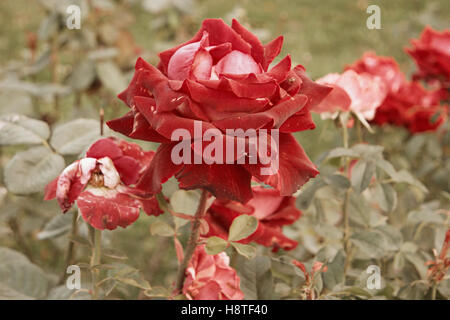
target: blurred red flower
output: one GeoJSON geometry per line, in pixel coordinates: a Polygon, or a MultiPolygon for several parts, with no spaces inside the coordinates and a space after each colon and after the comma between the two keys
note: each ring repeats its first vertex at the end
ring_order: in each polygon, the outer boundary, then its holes
{"type": "Polygon", "coordinates": [[[155,198],[147,196],[143,197],[140,191],[130,186],[135,184],[149,165],[154,155],[153,151],[144,152],[137,144],[114,138],[105,138],[97,141],[88,150],[85,158],[76,161],[70,165],[55,179],[45,189],[45,200],[57,199],[60,206],[64,213],[68,211],[76,201],[79,210],[84,220],[97,229],[114,229],[118,226],[127,227],[139,217],[140,207],[149,215],[158,215],[162,213],[155,198]]]}
{"type": "Polygon", "coordinates": [[[208,210],[205,219],[208,222],[209,230],[205,237],[217,236],[228,240],[228,231],[234,219],[240,215],[247,214],[256,217],[259,221],[257,229],[253,234],[238,242],[247,243],[254,241],[259,244],[269,247],[273,247],[273,251],[277,251],[280,248],[287,250],[292,250],[297,246],[297,242],[285,236],[282,232],[282,227],[293,223],[300,218],[302,212],[295,207],[295,198],[291,196],[280,196],[278,190],[261,187],[254,187],[253,190],[254,197],[246,205],[233,201],[224,201],[216,200],[208,210]]]}
{"type": "Polygon", "coordinates": [[[300,65],[291,69],[291,59],[289,55],[269,70],[269,65],[280,52],[283,40],[281,36],[266,45],[234,19],[231,27],[219,19],[208,19],[203,21],[201,28],[191,40],[159,54],[160,61],[157,69],[141,59],[137,60],[134,76],[128,88],[118,96],[132,109],[123,117],[108,122],[109,127],[132,138],[162,143],[149,169],[138,184],[139,188],[154,193],[159,191],[161,183],[175,175],[183,189],[205,188],[219,198],[236,200],[244,203],[252,197],[251,180],[253,176],[280,190],[282,195],[292,194],[310,178],[319,173],[291,133],[315,128],[309,110],[326,96],[331,88],[314,83],[305,74],[305,69],[300,65]],[[279,129],[279,171],[272,175],[264,176],[259,174],[262,164],[249,164],[248,156],[245,164],[174,164],[171,159],[171,151],[178,142],[170,141],[173,131],[180,128],[185,129],[194,137],[194,121],[202,121],[202,133],[209,129],[218,130],[226,142],[226,129],[279,129]]]}
{"type": "Polygon", "coordinates": [[[186,277],[182,291],[189,300],[242,300],[244,295],[240,288],[240,279],[235,270],[229,266],[229,257],[223,252],[216,255],[208,255],[205,250],[204,245],[196,246],[194,254],[186,271],[186,277]]]}

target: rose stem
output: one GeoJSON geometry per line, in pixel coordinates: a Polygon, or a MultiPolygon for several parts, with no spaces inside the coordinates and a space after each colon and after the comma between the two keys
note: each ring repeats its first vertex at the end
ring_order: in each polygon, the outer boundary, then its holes
{"type": "Polygon", "coordinates": [[[437,282],[433,281],[432,289],[431,300],[436,300],[437,288],[437,282]]]}
{"type": "Polygon", "coordinates": [[[72,264],[75,254],[75,243],[72,239],[77,235],[78,231],[78,226],[77,222],[78,216],[78,212],[79,211],[75,210],[73,212],[71,230],[71,239],[69,239],[69,241],[66,256],[66,267],[64,271],[63,269],[63,274],[60,281],[61,283],[65,279],[67,267],[72,264]]]}
{"type": "MultiPolygon", "coordinates": [[[[349,237],[350,233],[349,220],[349,215],[348,211],[350,196],[350,189],[348,189],[345,194],[343,206],[343,221],[344,227],[343,244],[344,250],[346,254],[346,259],[344,267],[344,278],[350,264],[350,256],[349,237]]],[[[346,150],[349,146],[349,139],[347,125],[346,120],[345,122],[343,118],[339,118],[341,119],[342,129],[343,145],[346,150]]],[[[349,163],[350,159],[346,156],[344,159],[344,169],[345,175],[349,176],[349,163]]]]}
{"type": "Polygon", "coordinates": [[[357,134],[358,142],[361,143],[363,143],[364,142],[362,129],[361,126],[361,122],[359,121],[355,121],[358,123],[356,124],[357,134]]]}
{"type": "Polygon", "coordinates": [[[97,301],[98,297],[98,288],[97,283],[99,279],[99,275],[100,271],[99,266],[101,262],[101,230],[90,227],[92,232],[94,233],[93,238],[93,243],[91,261],[90,265],[92,280],[92,299],[97,301]]]}
{"type": "Polygon", "coordinates": [[[99,114],[100,130],[100,136],[103,136],[104,134],[104,109],[102,108],[100,108],[99,114]]]}
{"type": "Polygon", "coordinates": [[[185,252],[184,257],[179,267],[176,283],[176,291],[178,294],[182,290],[184,283],[186,270],[195,250],[198,241],[201,222],[206,210],[206,204],[208,197],[208,191],[203,190],[201,196],[192,226],[192,230],[185,252]]]}

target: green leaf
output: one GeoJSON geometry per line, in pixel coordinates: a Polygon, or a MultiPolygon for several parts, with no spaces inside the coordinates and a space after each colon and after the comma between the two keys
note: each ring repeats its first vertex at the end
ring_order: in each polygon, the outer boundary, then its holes
{"type": "Polygon", "coordinates": [[[228,242],[225,240],[219,237],[215,236],[208,238],[206,244],[205,248],[206,252],[210,255],[215,255],[219,253],[224,251],[228,246],[228,242]]]}
{"type": "Polygon", "coordinates": [[[388,212],[392,212],[395,208],[397,204],[397,193],[393,187],[389,184],[377,184],[375,187],[375,198],[377,202],[377,203],[383,211],[388,212]]]}
{"type": "Polygon", "coordinates": [[[412,176],[409,172],[405,170],[402,170],[398,172],[394,180],[397,182],[401,183],[401,182],[409,184],[414,186],[421,190],[422,192],[427,193],[428,191],[426,187],[419,181],[412,176]]]}
{"type": "Polygon", "coordinates": [[[347,287],[344,289],[336,293],[341,293],[356,296],[361,296],[367,298],[371,298],[372,296],[372,294],[365,290],[359,287],[355,286],[350,286],[352,287],[347,287]]]}
{"type": "Polygon", "coordinates": [[[0,117],[0,145],[36,144],[41,144],[50,137],[50,130],[46,122],[29,118],[25,116],[17,114],[8,114],[0,117]]]}
{"type": "Polygon", "coordinates": [[[156,220],[158,221],[153,222],[150,227],[150,231],[152,235],[157,235],[161,236],[170,237],[174,235],[175,233],[174,229],[168,224],[165,222],[160,220],[156,220]]]}
{"type": "Polygon", "coordinates": [[[347,177],[341,174],[332,174],[334,175],[324,177],[325,182],[331,185],[336,188],[345,190],[349,188],[350,188],[351,184],[347,177]]]}
{"type": "Polygon", "coordinates": [[[65,214],[59,214],[53,218],[45,225],[43,230],[37,234],[37,239],[42,240],[50,238],[54,238],[65,234],[70,231],[72,226],[72,221],[73,213],[72,211],[65,214]]]}
{"type": "Polygon", "coordinates": [[[366,160],[374,160],[382,158],[382,155],[384,148],[383,146],[366,144],[356,144],[350,149],[352,150],[359,155],[359,157],[363,158],[366,160]]]}
{"type": "Polygon", "coordinates": [[[258,220],[254,217],[249,215],[244,214],[234,219],[230,227],[229,232],[228,241],[239,241],[246,238],[255,232],[257,228],[258,224],[258,220]]]}
{"type": "Polygon", "coordinates": [[[359,160],[355,165],[352,170],[351,175],[351,182],[353,187],[357,193],[361,193],[368,187],[375,172],[375,163],[369,160],[369,161],[359,160]]]}
{"type": "Polygon", "coordinates": [[[358,158],[359,156],[359,154],[353,150],[351,149],[347,149],[342,147],[338,147],[329,151],[328,155],[325,158],[325,160],[329,160],[329,159],[345,157],[358,158]]]}
{"type": "Polygon", "coordinates": [[[328,269],[326,272],[322,273],[322,277],[325,288],[332,290],[336,286],[340,284],[344,281],[344,268],[346,256],[343,250],[339,250],[336,254],[332,262],[327,264],[328,269]]]}
{"type": "Polygon", "coordinates": [[[45,274],[40,268],[33,264],[21,254],[7,249],[2,248],[0,251],[0,271],[0,284],[3,288],[3,291],[6,291],[10,294],[17,292],[23,295],[34,298],[40,299],[44,298],[47,294],[49,283],[48,279],[45,274]],[[10,288],[15,291],[8,291],[5,287],[10,288]]]}
{"type": "MultiPolygon", "coordinates": [[[[170,204],[175,212],[178,212],[193,216],[194,216],[197,210],[198,204],[200,200],[200,193],[196,191],[192,190],[176,190],[170,198],[170,204]]],[[[190,221],[178,217],[174,217],[174,221],[177,227],[178,228],[182,227],[190,221]]]]}
{"type": "MultiPolygon", "coordinates": [[[[66,285],[62,285],[51,289],[46,299],[49,300],[91,300],[91,295],[87,292],[83,291],[76,293],[78,291],[75,289],[68,289],[66,285]]],[[[82,283],[82,288],[84,287],[82,283]]]]}
{"type": "Polygon", "coordinates": [[[189,190],[188,191],[184,190],[176,190],[170,198],[170,203],[174,211],[190,215],[195,215],[198,205],[200,199],[200,195],[197,191],[189,190]]]}
{"type": "Polygon", "coordinates": [[[403,241],[400,231],[391,226],[386,225],[375,228],[371,230],[366,230],[354,233],[350,238],[351,242],[357,247],[359,248],[362,255],[367,257],[376,259],[381,258],[390,254],[390,253],[400,249],[403,241]]]}
{"type": "Polygon", "coordinates": [[[96,66],[97,73],[99,77],[102,84],[109,90],[114,94],[117,94],[124,90],[127,86],[127,83],[121,71],[118,66],[113,63],[109,61],[103,62],[98,62],[96,66]]]}
{"type": "Polygon", "coordinates": [[[314,198],[315,193],[320,189],[328,184],[323,180],[320,177],[315,179],[302,188],[301,192],[297,198],[296,203],[297,207],[303,210],[306,210],[310,205],[314,198]]]}
{"type": "Polygon", "coordinates": [[[90,59],[85,59],[80,62],[73,68],[72,73],[68,77],[65,82],[76,91],[82,91],[88,88],[92,84],[95,79],[96,75],[95,66],[94,62],[90,59]]]}
{"type": "Polygon", "coordinates": [[[65,168],[65,162],[63,157],[50,151],[47,147],[39,146],[18,153],[5,165],[4,177],[5,185],[10,192],[23,195],[43,191],[45,186],[56,177],[65,168]]]}
{"type": "Polygon", "coordinates": [[[5,285],[0,282],[0,300],[33,300],[34,298],[27,295],[19,292],[5,285]]]}
{"type": "Polygon", "coordinates": [[[234,242],[231,242],[231,244],[236,250],[239,254],[247,258],[247,259],[251,259],[255,257],[256,255],[256,249],[255,247],[251,245],[238,243],[234,242]]]}
{"type": "Polygon", "coordinates": [[[56,127],[53,132],[50,143],[61,155],[78,155],[85,151],[90,145],[98,139],[101,138],[100,133],[99,121],[91,119],[77,119],[56,127]]]}
{"type": "Polygon", "coordinates": [[[376,162],[377,167],[378,167],[388,174],[393,180],[397,179],[397,172],[391,163],[384,159],[377,159],[376,162]]]}
{"type": "Polygon", "coordinates": [[[17,114],[28,116],[32,116],[34,113],[32,101],[29,95],[21,92],[9,91],[0,91],[0,104],[1,106],[0,111],[0,115],[17,114]]]}
{"type": "Polygon", "coordinates": [[[250,260],[249,260],[242,256],[236,256],[235,263],[232,267],[236,269],[241,280],[240,285],[246,300],[266,300],[274,298],[274,285],[271,270],[271,262],[269,257],[263,256],[258,256],[250,260]]]}
{"type": "Polygon", "coordinates": [[[444,220],[441,215],[434,211],[429,209],[425,209],[423,210],[417,210],[410,212],[407,218],[407,222],[412,224],[423,223],[431,224],[435,224],[439,225],[444,223],[444,220]]]}

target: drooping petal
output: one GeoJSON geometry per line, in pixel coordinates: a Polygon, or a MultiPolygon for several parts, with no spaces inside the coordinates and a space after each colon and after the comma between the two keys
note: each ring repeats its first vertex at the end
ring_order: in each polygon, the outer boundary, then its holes
{"type": "Polygon", "coordinates": [[[89,181],[92,173],[96,167],[97,163],[97,160],[93,158],[85,158],[75,162],[70,165],[62,172],[58,178],[56,192],[56,197],[61,208],[65,212],[70,209],[73,204],[85,187],[89,181]]]}
{"type": "Polygon", "coordinates": [[[104,157],[108,157],[113,160],[122,157],[123,153],[119,146],[115,143],[113,139],[108,138],[104,138],[98,140],[90,146],[86,153],[86,157],[99,159],[104,157]]]}
{"type": "Polygon", "coordinates": [[[182,165],[175,165],[172,160],[171,156],[172,148],[179,142],[173,142],[169,143],[162,143],[157,150],[148,169],[144,172],[136,187],[141,190],[154,194],[158,193],[161,189],[161,184],[165,182],[177,172],[181,169],[182,165]]]}
{"type": "Polygon", "coordinates": [[[279,166],[278,171],[272,175],[261,175],[261,168],[265,166],[259,164],[244,164],[245,168],[255,177],[259,180],[271,186],[280,191],[280,194],[284,196],[291,195],[294,193],[311,178],[315,177],[319,173],[302,148],[291,134],[285,133],[280,133],[279,138],[278,156],[279,166]]]}
{"type": "Polygon", "coordinates": [[[273,60],[278,56],[281,51],[282,46],[283,44],[284,38],[283,36],[279,36],[264,46],[264,52],[265,60],[263,64],[262,65],[265,71],[268,67],[273,60]]]}
{"type": "Polygon", "coordinates": [[[84,220],[95,228],[100,230],[107,229],[112,230],[120,226],[124,228],[136,221],[139,216],[140,209],[140,204],[138,200],[115,190],[106,188],[90,188],[81,193],[77,200],[77,205],[84,220]]]}
{"type": "Polygon", "coordinates": [[[189,190],[192,189],[202,188],[211,192],[216,198],[223,199],[232,199],[244,203],[252,198],[251,181],[251,176],[242,166],[234,164],[214,164],[210,165],[204,164],[189,164],[184,166],[176,175],[180,188],[189,190]]]}

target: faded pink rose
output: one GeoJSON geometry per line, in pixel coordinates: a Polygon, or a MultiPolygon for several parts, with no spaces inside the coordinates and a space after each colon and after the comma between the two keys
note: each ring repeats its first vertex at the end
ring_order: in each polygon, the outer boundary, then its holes
{"type": "Polygon", "coordinates": [[[327,85],[333,87],[332,91],[324,100],[312,110],[319,113],[332,114],[340,110],[345,111],[351,111],[363,119],[370,120],[374,118],[376,110],[381,104],[387,95],[387,87],[380,78],[372,76],[369,74],[359,74],[352,70],[348,70],[341,74],[331,73],[317,80],[317,83],[327,85]]]}
{"type": "Polygon", "coordinates": [[[196,247],[194,254],[186,271],[186,277],[182,291],[189,300],[241,300],[245,297],[240,289],[240,280],[235,270],[229,266],[229,257],[223,252],[216,255],[207,255],[204,244],[196,247]]]}

